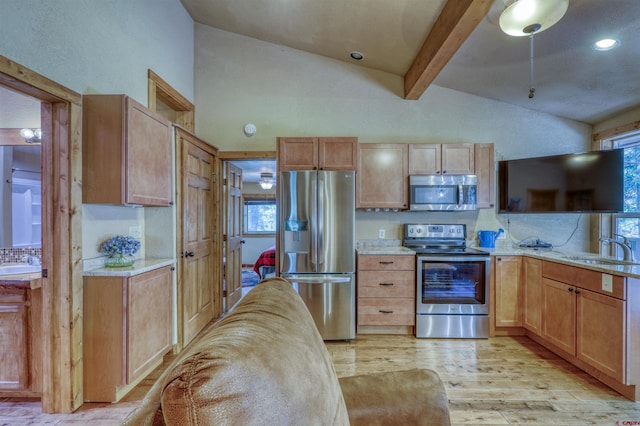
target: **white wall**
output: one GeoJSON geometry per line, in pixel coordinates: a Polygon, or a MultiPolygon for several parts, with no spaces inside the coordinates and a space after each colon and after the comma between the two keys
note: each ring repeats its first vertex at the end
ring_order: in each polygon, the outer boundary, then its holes
{"type": "Polygon", "coordinates": [[[147,106],[147,70],[152,69],[185,97],[193,101],[193,80],[193,21],[178,0],[103,0],[97,1],[75,0],[3,0],[1,5],[0,22],[0,54],[25,66],[81,94],[94,93],[125,93],[147,106]]]}
{"type": "MultiPolygon", "coordinates": [[[[400,77],[237,35],[196,23],[195,32],[196,129],[199,135],[223,150],[274,150],[277,136],[336,135],[358,136],[360,143],[419,143],[494,142],[497,160],[585,151],[589,148],[591,127],[585,124],[432,85],[418,101],[406,101],[401,98],[403,83],[400,77]],[[247,121],[256,124],[258,131],[252,138],[245,137],[242,130],[247,121]]],[[[357,213],[356,235],[358,239],[376,239],[379,225],[391,228],[387,233],[387,239],[402,239],[402,223],[448,222],[467,222],[469,234],[478,229],[507,228],[507,216],[484,210],[476,213],[357,213]]],[[[534,232],[541,238],[558,244],[564,241],[564,229],[571,230],[575,227],[575,215],[543,215],[510,215],[509,227],[515,239],[524,239],[534,232]]],[[[573,238],[571,248],[582,249],[587,248],[588,231],[582,225],[573,238]]]]}

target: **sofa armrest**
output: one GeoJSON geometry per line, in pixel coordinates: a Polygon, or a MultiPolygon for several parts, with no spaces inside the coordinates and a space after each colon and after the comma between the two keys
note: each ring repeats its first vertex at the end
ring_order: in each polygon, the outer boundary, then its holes
{"type": "Polygon", "coordinates": [[[423,425],[450,425],[448,401],[444,386],[439,376],[434,371],[426,369],[415,369],[413,370],[369,374],[339,378],[351,425],[395,425],[400,424],[423,425]]]}

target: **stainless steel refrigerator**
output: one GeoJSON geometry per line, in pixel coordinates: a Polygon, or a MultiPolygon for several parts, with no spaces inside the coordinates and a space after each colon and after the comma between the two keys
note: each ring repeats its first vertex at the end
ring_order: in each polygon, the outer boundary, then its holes
{"type": "Polygon", "coordinates": [[[279,177],[279,275],[291,282],[306,304],[324,340],[349,340],[355,337],[355,171],[282,171],[279,177]]]}

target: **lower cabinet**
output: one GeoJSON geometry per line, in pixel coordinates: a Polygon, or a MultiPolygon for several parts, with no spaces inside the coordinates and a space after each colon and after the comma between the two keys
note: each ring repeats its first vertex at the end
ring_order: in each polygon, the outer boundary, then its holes
{"type": "Polygon", "coordinates": [[[493,260],[494,289],[493,293],[494,297],[493,309],[494,313],[495,328],[504,327],[522,327],[522,289],[520,276],[522,260],[521,256],[495,256],[493,260]]]}
{"type": "Polygon", "coordinates": [[[0,397],[35,397],[41,395],[42,371],[41,334],[41,289],[4,289],[0,290],[0,397]]]}
{"type": "Polygon", "coordinates": [[[415,322],[415,255],[375,255],[359,254],[358,259],[357,288],[357,325],[358,333],[388,333],[392,332],[403,333],[412,333],[415,322]]]}
{"type": "Polygon", "coordinates": [[[164,355],[171,349],[172,323],[172,268],[168,266],[130,277],[104,276],[84,276],[84,325],[83,329],[84,369],[84,401],[117,402],[147,375],[162,362],[164,355]]]}
{"type": "Polygon", "coordinates": [[[542,338],[559,348],[575,356],[576,301],[575,298],[575,289],[569,285],[546,278],[543,278],[543,301],[542,310],[544,318],[542,326],[542,338]]]}
{"type": "Polygon", "coordinates": [[[524,257],[522,261],[522,267],[523,307],[523,325],[526,330],[537,335],[541,335],[542,321],[542,262],[541,260],[528,257],[524,257]]]}
{"type": "Polygon", "coordinates": [[[493,265],[494,305],[492,309],[495,335],[516,334],[523,331],[531,338],[631,399],[640,400],[640,355],[637,349],[640,338],[640,279],[631,277],[609,274],[586,268],[523,256],[495,256],[493,265]]]}
{"type": "Polygon", "coordinates": [[[630,278],[612,275],[582,268],[544,261],[543,266],[542,343],[549,343],[569,356],[598,372],[597,377],[602,379],[602,374],[614,380],[610,385],[617,383],[626,385],[639,384],[638,355],[630,347],[640,336],[637,322],[638,298],[635,294],[640,284],[636,281],[632,290],[628,288],[630,278]],[[627,297],[634,297],[633,307],[629,307],[627,297]]]}

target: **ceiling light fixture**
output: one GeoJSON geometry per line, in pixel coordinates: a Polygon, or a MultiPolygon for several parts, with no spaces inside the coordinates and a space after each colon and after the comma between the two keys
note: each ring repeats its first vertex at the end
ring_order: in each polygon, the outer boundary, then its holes
{"type": "Polygon", "coordinates": [[[352,51],[349,55],[351,58],[357,61],[363,60],[364,56],[361,52],[356,51],[352,51]]]}
{"type": "Polygon", "coordinates": [[[620,44],[619,40],[614,39],[610,39],[606,38],[608,39],[603,39],[599,40],[594,43],[594,48],[597,50],[601,51],[605,51],[613,49],[619,46],[620,44]]]}
{"type": "Polygon", "coordinates": [[[504,10],[501,14],[499,20],[499,24],[502,31],[511,36],[529,36],[530,40],[530,89],[528,97],[533,98],[535,90],[534,85],[534,33],[539,33],[549,28],[557,23],[564,15],[568,8],[569,0],[513,0],[504,10]]]}
{"type": "Polygon", "coordinates": [[[259,184],[264,190],[268,190],[272,188],[274,183],[273,174],[271,173],[266,173],[266,172],[260,174],[260,179],[259,184]]]}
{"type": "Polygon", "coordinates": [[[41,129],[24,128],[20,130],[20,134],[23,138],[26,143],[40,143],[42,139],[42,134],[41,129]]]}

